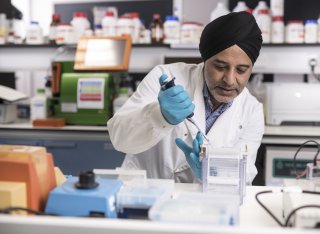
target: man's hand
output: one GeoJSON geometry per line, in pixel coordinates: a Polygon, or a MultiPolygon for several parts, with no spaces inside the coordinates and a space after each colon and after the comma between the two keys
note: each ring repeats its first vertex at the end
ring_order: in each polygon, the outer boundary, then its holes
{"type": "MultiPolygon", "coordinates": [[[[195,107],[188,93],[184,89],[181,85],[177,85],[169,88],[165,90],[161,90],[158,96],[158,100],[160,105],[161,112],[167,122],[173,125],[176,125],[182,122],[188,116],[194,111],[195,107]]],[[[163,85],[168,76],[164,74],[159,78],[160,85],[163,85]]]]}
{"type": "Polygon", "coordinates": [[[176,144],[184,153],[187,161],[196,177],[201,180],[202,178],[202,166],[200,160],[199,161],[200,146],[203,142],[203,137],[201,133],[199,132],[198,132],[196,137],[193,141],[193,146],[192,148],[185,143],[182,139],[178,138],[176,140],[176,144]]]}

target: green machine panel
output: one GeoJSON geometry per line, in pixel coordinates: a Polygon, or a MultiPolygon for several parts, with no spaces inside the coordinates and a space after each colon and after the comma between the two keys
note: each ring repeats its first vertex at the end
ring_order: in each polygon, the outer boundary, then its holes
{"type": "Polygon", "coordinates": [[[60,87],[60,96],[52,99],[50,105],[53,106],[52,115],[59,118],[66,118],[67,124],[82,125],[106,125],[107,121],[112,116],[112,102],[114,94],[114,86],[113,77],[108,73],[63,73],[61,77],[60,87]]]}
{"type": "MultiPolygon", "coordinates": [[[[278,178],[297,178],[296,173],[294,170],[293,164],[293,160],[292,159],[284,158],[274,158],[273,161],[273,177],[278,178]]],[[[298,174],[301,174],[306,168],[308,163],[312,162],[312,160],[297,159],[295,165],[298,174]]],[[[305,175],[300,178],[306,178],[306,176],[305,175]]]]}

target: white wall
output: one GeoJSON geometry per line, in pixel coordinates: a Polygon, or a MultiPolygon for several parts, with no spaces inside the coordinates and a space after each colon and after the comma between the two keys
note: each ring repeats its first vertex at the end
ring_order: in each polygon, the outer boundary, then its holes
{"type": "Polygon", "coordinates": [[[42,27],[44,34],[44,35],[48,35],[49,29],[49,24],[50,26],[53,11],[53,7],[52,0],[29,0],[31,3],[31,11],[30,16],[31,14],[31,19],[39,22],[41,27],[42,27]]]}
{"type": "Polygon", "coordinates": [[[30,0],[11,0],[12,5],[13,5],[24,14],[23,15],[24,20],[26,23],[30,21],[30,0]]]}
{"type": "MultiPolygon", "coordinates": [[[[38,21],[42,28],[44,33],[44,35],[48,35],[49,30],[49,26],[51,22],[51,18],[53,13],[54,13],[54,4],[57,3],[63,4],[64,3],[82,3],[90,1],[91,0],[11,0],[14,6],[20,10],[23,14],[24,16],[23,20],[26,28],[29,24],[31,20],[38,21]]],[[[109,0],[93,0],[91,1],[98,2],[106,2],[109,0]]],[[[117,0],[120,1],[129,1],[127,0],[117,0]]]]}

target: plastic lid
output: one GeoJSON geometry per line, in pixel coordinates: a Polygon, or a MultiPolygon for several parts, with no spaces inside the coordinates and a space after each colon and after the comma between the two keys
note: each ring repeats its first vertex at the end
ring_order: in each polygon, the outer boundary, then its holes
{"type": "Polygon", "coordinates": [[[238,1],[237,5],[240,6],[246,6],[246,3],[243,1],[238,1]]]}
{"type": "Polygon", "coordinates": [[[258,6],[263,7],[261,6],[265,7],[267,6],[267,5],[265,1],[259,1],[258,4],[258,6]]]}
{"type": "Polygon", "coordinates": [[[106,16],[114,17],[114,12],[112,11],[106,11],[105,13],[105,17],[106,16]]]}
{"type": "Polygon", "coordinates": [[[81,11],[77,12],[74,12],[73,17],[81,17],[86,18],[87,16],[85,12],[79,12],[81,11]]]}
{"type": "Polygon", "coordinates": [[[317,24],[317,20],[307,20],[306,19],[305,24],[317,24]]]}
{"type": "Polygon", "coordinates": [[[52,16],[52,20],[60,20],[61,16],[59,13],[54,13],[52,16]]]}
{"type": "Polygon", "coordinates": [[[161,19],[160,14],[156,13],[157,14],[153,14],[153,19],[160,19],[160,17],[161,19]]]}
{"type": "Polygon", "coordinates": [[[178,17],[174,16],[166,16],[165,20],[168,21],[178,21],[178,17]]]}
{"type": "Polygon", "coordinates": [[[80,173],[78,182],[75,183],[76,188],[81,189],[93,189],[99,186],[99,183],[96,183],[95,178],[95,173],[94,175],[93,171],[85,171],[80,173]]]}
{"type": "Polygon", "coordinates": [[[38,25],[40,23],[37,21],[31,21],[31,24],[38,25]]]}
{"type": "Polygon", "coordinates": [[[132,18],[139,18],[139,13],[135,12],[131,12],[130,14],[132,18]]]}

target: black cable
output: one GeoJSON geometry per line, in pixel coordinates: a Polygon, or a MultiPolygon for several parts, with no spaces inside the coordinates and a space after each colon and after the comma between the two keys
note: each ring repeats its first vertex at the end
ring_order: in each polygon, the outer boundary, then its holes
{"type": "Polygon", "coordinates": [[[297,177],[299,178],[303,175],[299,174],[298,173],[296,167],[296,158],[301,149],[307,144],[309,143],[313,143],[316,144],[317,148],[317,151],[315,155],[313,160],[313,164],[316,165],[316,161],[320,151],[320,145],[317,141],[313,140],[308,140],[306,141],[299,146],[299,147],[295,153],[293,159],[293,169],[297,177]]]}
{"type": "Polygon", "coordinates": [[[315,156],[314,157],[313,162],[316,167],[317,164],[317,158],[320,152],[320,144],[318,144],[318,150],[315,156]]]}
{"type": "Polygon", "coordinates": [[[5,214],[10,214],[11,212],[18,211],[25,211],[32,214],[39,215],[45,215],[54,216],[58,216],[57,214],[49,213],[42,212],[27,208],[21,207],[9,207],[7,208],[2,209],[1,208],[0,213],[5,214]]]}
{"type": "Polygon", "coordinates": [[[284,226],[281,222],[267,207],[260,201],[258,197],[260,196],[258,195],[269,193],[273,193],[273,191],[271,190],[266,190],[268,191],[264,191],[258,192],[255,196],[255,198],[257,201],[273,219],[282,227],[284,227],[284,226]]]}
{"type": "MultiPolygon", "coordinates": [[[[255,198],[257,201],[267,212],[281,227],[288,227],[288,224],[291,217],[295,212],[301,209],[306,208],[320,208],[320,205],[306,205],[298,207],[291,211],[288,216],[286,220],[285,219],[285,224],[282,224],[280,220],[261,202],[258,197],[260,196],[258,195],[269,193],[273,193],[273,191],[271,190],[265,190],[267,191],[262,191],[257,193],[255,196],[255,198]]],[[[320,195],[320,192],[311,191],[303,190],[302,193],[318,195],[320,195]]],[[[283,190],[280,191],[283,192],[283,190]]]]}
{"type": "MultiPolygon", "coordinates": [[[[290,212],[285,222],[285,225],[283,226],[288,227],[290,219],[291,219],[292,215],[294,215],[298,210],[306,208],[320,208],[320,205],[303,205],[305,206],[301,206],[296,208],[290,212]]],[[[318,194],[320,194],[319,192],[318,194]]]]}

